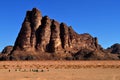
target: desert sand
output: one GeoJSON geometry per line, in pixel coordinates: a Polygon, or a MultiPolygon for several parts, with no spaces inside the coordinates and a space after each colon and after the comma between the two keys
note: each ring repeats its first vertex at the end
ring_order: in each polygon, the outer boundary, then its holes
{"type": "Polygon", "coordinates": [[[1,61],[0,64],[0,80],[120,80],[120,61],[1,61]]]}

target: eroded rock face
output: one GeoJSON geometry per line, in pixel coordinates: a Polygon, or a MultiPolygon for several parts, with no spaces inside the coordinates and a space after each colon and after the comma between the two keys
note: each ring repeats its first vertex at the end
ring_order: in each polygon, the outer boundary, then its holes
{"type": "Polygon", "coordinates": [[[46,17],[43,17],[41,23],[42,23],[40,27],[38,29],[36,33],[37,39],[36,49],[40,51],[44,52],[48,50],[48,46],[50,41],[51,31],[51,21],[48,16],[44,16],[46,17]]]}
{"type": "Polygon", "coordinates": [[[61,50],[62,46],[60,36],[60,25],[57,21],[53,20],[52,21],[51,28],[51,32],[50,41],[48,46],[49,50],[47,51],[53,52],[61,50]]]}
{"type": "Polygon", "coordinates": [[[65,49],[69,48],[70,44],[69,46],[69,33],[67,25],[65,23],[61,23],[60,26],[60,36],[62,44],[62,48],[65,49]]]}
{"type": "Polygon", "coordinates": [[[6,46],[2,51],[1,53],[4,54],[10,54],[13,49],[13,46],[6,46]]]}
{"type": "Polygon", "coordinates": [[[110,47],[106,49],[108,52],[115,54],[120,54],[120,44],[116,43],[117,44],[114,44],[110,47]]]}
{"type": "MultiPolygon", "coordinates": [[[[74,59],[85,59],[105,59],[104,57],[106,53],[104,53],[104,49],[102,52],[102,48],[98,43],[98,41],[96,37],[95,38],[91,36],[91,35],[87,33],[81,34],[76,33],[72,28],[70,25],[70,27],[68,26],[64,23],[60,23],[55,20],[51,19],[47,16],[42,17],[41,13],[38,9],[34,8],[33,7],[32,11],[27,11],[25,19],[22,25],[22,27],[15,42],[14,47],[10,53],[7,57],[8,58],[4,57],[4,59],[15,60],[24,60],[29,59],[33,60],[44,59],[57,60],[62,59],[64,60],[69,59],[73,60],[74,59]]],[[[108,58],[107,59],[112,59],[112,57],[108,58]]],[[[110,55],[109,53],[108,55],[110,55]]]]}
{"type": "Polygon", "coordinates": [[[99,50],[98,45],[99,47],[98,43],[97,38],[93,38],[90,34],[84,33],[86,34],[78,34],[71,28],[73,27],[68,27],[65,23],[61,23],[61,24],[55,20],[52,20],[47,16],[42,17],[41,12],[35,8],[34,7],[32,11],[27,11],[26,17],[24,21],[21,29],[14,46],[13,52],[10,54],[17,54],[21,53],[21,54],[23,53],[18,51],[24,51],[25,55],[26,54],[31,51],[32,53],[36,53],[38,52],[39,54],[50,53],[60,53],[60,55],[65,55],[64,57],[65,59],[66,55],[72,56],[72,54],[75,54],[82,49],[86,48],[92,51],[99,50]]]}
{"type": "Polygon", "coordinates": [[[40,11],[35,8],[34,7],[32,11],[27,11],[27,13],[24,21],[22,25],[22,27],[20,31],[20,33],[19,33],[14,46],[14,50],[22,50],[27,51],[34,50],[36,43],[36,31],[39,27],[41,25],[41,21],[42,17],[40,11]]]}

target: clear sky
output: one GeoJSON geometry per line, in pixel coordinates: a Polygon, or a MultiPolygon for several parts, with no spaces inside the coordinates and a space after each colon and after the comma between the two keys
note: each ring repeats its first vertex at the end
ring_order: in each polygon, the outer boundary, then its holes
{"type": "Polygon", "coordinates": [[[68,26],[72,26],[74,30],[78,33],[90,33],[92,36],[97,37],[98,37],[99,43],[100,44],[105,48],[110,46],[115,43],[120,43],[120,0],[0,0],[0,52],[5,46],[10,45],[14,45],[14,43],[21,27],[21,25],[23,21],[27,10],[31,10],[34,7],[38,8],[42,13],[43,16],[47,15],[51,18],[56,20],[60,22],[65,22],[68,26]]]}

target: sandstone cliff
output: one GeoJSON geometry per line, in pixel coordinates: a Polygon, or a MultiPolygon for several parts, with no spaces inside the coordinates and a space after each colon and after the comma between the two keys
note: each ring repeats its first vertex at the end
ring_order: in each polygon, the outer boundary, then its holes
{"type": "Polygon", "coordinates": [[[67,24],[63,23],[59,23],[59,22],[53,19],[51,19],[47,16],[42,17],[41,13],[38,9],[34,8],[33,7],[32,11],[27,11],[26,16],[23,23],[20,31],[16,40],[13,48],[11,52],[9,54],[8,52],[7,58],[5,55],[4,59],[9,60],[44,60],[48,59],[57,60],[71,60],[90,59],[95,59],[93,60],[100,59],[120,59],[116,56],[113,57],[110,53],[105,52],[103,48],[98,44],[98,40],[96,37],[92,37],[91,35],[87,33],[81,34],[76,33],[71,26],[67,26],[67,24]]]}

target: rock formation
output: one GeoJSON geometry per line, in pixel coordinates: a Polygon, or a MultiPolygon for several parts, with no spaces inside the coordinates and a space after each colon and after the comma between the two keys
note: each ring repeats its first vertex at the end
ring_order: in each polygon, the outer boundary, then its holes
{"type": "Polygon", "coordinates": [[[27,11],[27,13],[24,21],[22,25],[22,27],[16,41],[14,46],[14,50],[21,50],[30,51],[35,49],[36,43],[36,32],[40,25],[41,25],[41,21],[42,17],[40,12],[35,8],[34,7],[32,11],[27,11]]]}
{"type": "Polygon", "coordinates": [[[13,46],[6,46],[2,51],[0,54],[0,60],[9,60],[9,55],[13,49],[13,46]]]}
{"type": "Polygon", "coordinates": [[[10,54],[13,49],[13,46],[7,46],[3,49],[2,54],[10,54]]]}
{"type": "Polygon", "coordinates": [[[115,54],[120,54],[120,44],[116,43],[117,44],[114,44],[110,47],[106,49],[108,52],[115,54]]]}
{"type": "MultiPolygon", "coordinates": [[[[42,17],[41,13],[38,9],[34,8],[33,7],[32,11],[27,11],[26,16],[22,25],[22,27],[15,42],[14,46],[11,52],[6,51],[8,55],[3,58],[3,56],[2,55],[2,59],[11,60],[44,60],[48,59],[57,60],[63,59],[61,60],[71,60],[90,59],[118,59],[118,57],[117,56],[113,57],[112,56],[111,54],[105,52],[105,50],[98,44],[98,40],[96,37],[92,37],[91,35],[87,33],[81,34],[76,33],[72,28],[71,26],[68,26],[64,23],[60,23],[57,21],[53,19],[51,19],[47,16],[42,17]],[[108,55],[107,56],[107,57],[104,56],[108,55]]],[[[6,50],[2,52],[3,54],[6,50]]]]}

